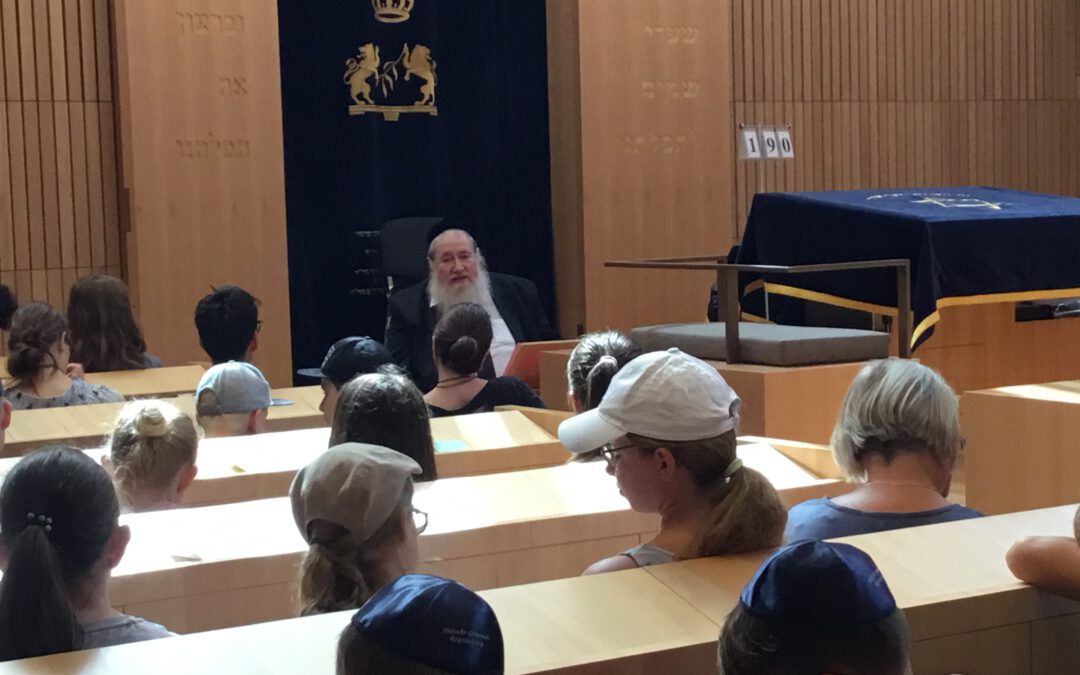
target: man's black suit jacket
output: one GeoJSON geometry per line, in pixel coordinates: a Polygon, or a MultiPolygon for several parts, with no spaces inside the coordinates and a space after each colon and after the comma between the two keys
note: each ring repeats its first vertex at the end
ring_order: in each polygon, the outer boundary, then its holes
{"type": "MultiPolygon", "coordinates": [[[[434,328],[438,318],[435,307],[431,307],[426,280],[392,294],[388,304],[388,322],[385,344],[397,363],[407,369],[422,392],[430,391],[437,382],[437,372],[433,361],[431,342],[434,328]]],[[[550,327],[539,299],[535,285],[530,280],[509,275],[490,273],[492,296],[495,304],[516,342],[558,339],[558,334],[550,327]]]]}

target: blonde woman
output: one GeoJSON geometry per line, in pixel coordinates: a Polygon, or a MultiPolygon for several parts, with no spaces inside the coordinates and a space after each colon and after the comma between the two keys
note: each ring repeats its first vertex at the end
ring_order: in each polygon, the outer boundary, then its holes
{"type": "Polygon", "coordinates": [[[860,371],[847,391],[831,440],[833,455],[855,489],[841,496],[811,500],[790,509],[786,534],[787,541],[833,538],[973,518],[983,514],[948,501],[953,471],[964,443],[959,429],[958,404],[955,393],[937,372],[914,361],[894,358],[872,362],[860,371]]]}
{"type": "Polygon", "coordinates": [[[109,444],[109,454],[101,461],[113,478],[122,505],[126,510],[135,512],[173,508],[182,502],[184,493],[194,480],[197,473],[196,459],[199,434],[193,419],[169,403],[158,400],[143,400],[129,403],[120,410],[109,444]]]}

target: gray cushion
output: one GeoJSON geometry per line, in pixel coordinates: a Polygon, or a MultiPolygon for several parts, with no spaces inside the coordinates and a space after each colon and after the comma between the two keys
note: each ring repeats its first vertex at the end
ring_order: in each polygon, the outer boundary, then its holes
{"type": "MultiPolygon", "coordinates": [[[[748,363],[781,366],[791,366],[861,361],[889,356],[890,337],[888,333],[848,329],[791,326],[742,322],[740,326],[740,343],[742,351],[742,360],[748,363]]],[[[695,323],[648,326],[633,329],[630,336],[647,352],[675,347],[698,358],[713,360],[727,360],[724,323],[695,323]]]]}

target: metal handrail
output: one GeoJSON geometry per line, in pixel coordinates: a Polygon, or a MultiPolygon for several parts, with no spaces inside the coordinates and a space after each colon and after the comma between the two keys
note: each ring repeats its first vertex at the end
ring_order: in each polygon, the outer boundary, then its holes
{"type": "Polygon", "coordinates": [[[739,323],[741,307],[738,295],[738,272],[752,272],[774,274],[791,274],[889,268],[896,269],[897,297],[897,326],[898,350],[901,358],[910,358],[912,328],[910,274],[910,261],[906,259],[894,259],[786,266],[731,263],[724,262],[727,255],[611,261],[605,262],[605,267],[649,269],[714,270],[717,275],[717,296],[724,316],[727,363],[742,363],[739,335],[739,323]]]}

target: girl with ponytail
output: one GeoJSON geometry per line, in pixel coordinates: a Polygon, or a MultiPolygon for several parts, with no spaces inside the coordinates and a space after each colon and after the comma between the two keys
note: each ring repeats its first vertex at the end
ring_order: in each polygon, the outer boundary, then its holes
{"type": "Polygon", "coordinates": [[[111,571],[121,560],[131,535],[127,527],[118,524],[119,504],[107,473],[80,451],[64,447],[55,447],[34,452],[20,460],[7,476],[0,491],[0,566],[4,570],[0,588],[0,660],[10,660],[152,639],[173,635],[161,626],[119,613],[110,606],[108,583],[111,571]]]}
{"type": "MultiPolygon", "coordinates": [[[[630,361],[643,353],[641,348],[632,339],[617,331],[609,330],[583,335],[570,354],[567,362],[568,401],[574,414],[597,408],[616,373],[630,361]]],[[[587,462],[602,459],[598,451],[572,455],[571,462],[587,462]]]]}
{"type": "Polygon", "coordinates": [[[659,514],[661,522],[658,534],[649,542],[593,564],[585,573],[605,572],[698,557],[735,554],[775,548],[781,543],[786,517],[785,507],[769,481],[757,471],[743,465],[735,450],[740,399],[713,367],[676,349],[645,354],[631,361],[615,375],[598,407],[564,421],[559,428],[560,441],[575,454],[599,452],[608,463],[607,470],[635,511],[659,514]]]}
{"type": "Polygon", "coordinates": [[[597,407],[616,373],[630,361],[643,353],[642,349],[629,337],[618,331],[608,330],[583,335],[570,354],[567,365],[567,380],[569,388],[567,398],[572,410],[577,414],[597,407]]]}
{"type": "Polygon", "coordinates": [[[407,456],[386,447],[359,443],[344,443],[331,448],[298,473],[289,490],[295,524],[309,546],[302,565],[300,588],[300,615],[306,615],[359,608],[378,590],[401,575],[412,573],[417,563],[418,534],[427,526],[427,515],[412,506],[413,478],[421,473],[421,467],[407,456]]]}
{"type": "Polygon", "coordinates": [[[196,461],[199,433],[193,419],[168,402],[157,400],[142,400],[129,403],[120,410],[108,446],[110,454],[102,458],[102,463],[112,475],[123,509],[134,512],[172,508],[177,506],[183,501],[183,493],[193,482],[197,473],[196,461]]]}
{"type": "Polygon", "coordinates": [[[454,305],[440,318],[433,331],[433,355],[438,375],[438,384],[424,396],[433,417],[488,412],[501,405],[515,405],[544,408],[543,402],[525,382],[515,377],[502,376],[487,380],[479,377],[479,372],[488,355],[493,337],[490,316],[484,307],[476,303],[467,302],[454,305]]]}
{"type": "Polygon", "coordinates": [[[81,369],[71,362],[66,320],[47,303],[32,302],[19,307],[12,316],[8,342],[9,355],[7,368],[11,377],[5,395],[15,410],[48,408],[97,403],[123,401],[123,396],[109,387],[90,384],[76,375],[81,369]]]}

